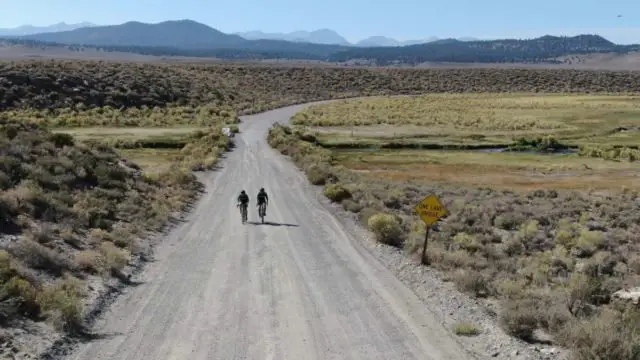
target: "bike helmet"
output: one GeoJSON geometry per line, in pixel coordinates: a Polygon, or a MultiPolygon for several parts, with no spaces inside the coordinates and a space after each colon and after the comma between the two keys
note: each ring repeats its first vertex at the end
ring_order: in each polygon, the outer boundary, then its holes
{"type": "Polygon", "coordinates": [[[262,189],[261,187],[260,192],[264,192],[265,191],[263,187],[262,189]]]}
{"type": "Polygon", "coordinates": [[[241,194],[245,194],[245,191],[243,190],[242,189],[241,194]]]}

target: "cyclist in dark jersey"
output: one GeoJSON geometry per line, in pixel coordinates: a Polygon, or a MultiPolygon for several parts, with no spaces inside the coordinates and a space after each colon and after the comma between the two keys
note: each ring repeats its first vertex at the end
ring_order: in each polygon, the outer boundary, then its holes
{"type": "Polygon", "coordinates": [[[243,189],[237,199],[238,205],[240,204],[240,203],[244,205],[248,205],[249,201],[249,197],[248,196],[244,190],[243,189]]]}
{"type": "Polygon", "coordinates": [[[257,195],[257,204],[258,208],[261,204],[265,204],[265,217],[266,215],[266,207],[268,204],[268,196],[264,188],[261,188],[257,195]]]}
{"type": "Polygon", "coordinates": [[[246,211],[248,206],[249,201],[249,197],[248,196],[244,190],[243,189],[237,199],[237,207],[239,207],[241,211],[242,220],[243,224],[247,221],[246,215],[246,211]]]}

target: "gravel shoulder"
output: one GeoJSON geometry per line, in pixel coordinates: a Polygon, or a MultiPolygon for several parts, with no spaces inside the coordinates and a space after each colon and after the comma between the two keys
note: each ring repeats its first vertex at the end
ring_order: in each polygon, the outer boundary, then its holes
{"type": "Polygon", "coordinates": [[[285,122],[305,104],[244,117],[236,148],[222,163],[222,170],[202,176],[206,191],[185,221],[174,228],[154,251],[154,258],[134,281],[95,324],[98,339],[80,344],[68,358],[75,359],[427,359],[435,360],[484,359],[544,359],[545,353],[513,340],[498,329],[494,318],[479,305],[438,280],[436,274],[413,264],[392,248],[375,245],[347,215],[328,203],[289,160],[272,150],[266,142],[266,131],[276,121],[285,122]],[[475,338],[464,339],[455,336],[450,326],[456,319],[480,324],[486,332],[475,338]],[[265,187],[271,197],[265,225],[256,223],[255,194],[260,187],[265,187]],[[242,226],[234,199],[242,187],[252,198],[248,224],[242,226]]]}

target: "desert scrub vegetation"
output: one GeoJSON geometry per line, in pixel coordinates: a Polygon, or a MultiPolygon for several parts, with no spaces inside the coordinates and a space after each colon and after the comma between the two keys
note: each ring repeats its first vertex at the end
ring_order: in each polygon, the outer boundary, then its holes
{"type": "Polygon", "coordinates": [[[328,198],[335,202],[341,203],[343,200],[348,199],[352,195],[342,185],[338,184],[327,184],[324,189],[324,195],[328,198]]]}
{"type": "Polygon", "coordinates": [[[143,108],[151,109],[181,106],[193,108],[205,105],[217,112],[226,111],[240,114],[257,112],[279,106],[333,98],[376,95],[419,94],[426,93],[499,92],[519,91],[524,92],[635,92],[640,90],[640,74],[629,72],[562,70],[502,69],[380,69],[272,66],[233,64],[170,64],[97,61],[37,60],[0,61],[0,110],[19,109],[68,109],[79,110],[108,107],[112,109],[143,108]]]}
{"type": "Polygon", "coordinates": [[[268,139],[271,146],[290,156],[299,167],[307,169],[311,166],[323,169],[324,184],[338,184],[349,192],[350,196],[342,200],[343,208],[356,214],[360,220],[373,231],[377,240],[402,247],[410,257],[421,247],[424,236],[424,226],[414,212],[415,204],[429,193],[436,193],[450,212],[433,230],[428,250],[430,264],[444,273],[461,290],[479,298],[497,299],[502,305],[499,316],[500,323],[506,332],[528,341],[536,341],[540,332],[550,335],[555,343],[571,349],[575,359],[588,360],[613,359],[636,360],[640,346],[640,311],[637,306],[614,300],[612,294],[620,289],[640,286],[640,243],[637,235],[640,230],[640,198],[637,192],[628,190],[619,192],[583,191],[543,188],[522,192],[496,189],[486,186],[462,186],[441,182],[425,182],[378,178],[375,173],[358,172],[334,163],[331,151],[314,145],[314,140],[304,129],[276,124],[269,132],[268,139]]]}
{"type": "Polygon", "coordinates": [[[191,164],[192,160],[203,156],[219,138],[205,132],[193,140],[194,147],[183,155],[183,163],[176,163],[170,170],[151,177],[141,172],[137,166],[120,157],[113,149],[99,145],[92,146],[78,143],[69,134],[49,132],[38,125],[17,120],[0,120],[0,286],[3,290],[2,299],[8,306],[2,308],[4,318],[15,318],[24,313],[35,320],[45,317],[66,330],[78,330],[83,320],[83,300],[87,281],[96,276],[108,276],[114,271],[120,270],[140,253],[139,242],[148,232],[159,230],[175,212],[186,206],[199,190],[193,174],[182,164],[191,164]]]}
{"type": "Polygon", "coordinates": [[[636,144],[640,139],[640,103],[635,95],[602,94],[598,95],[562,94],[476,93],[470,94],[431,94],[415,96],[381,97],[344,100],[311,106],[296,114],[292,119],[292,124],[316,127],[322,136],[318,139],[324,143],[331,143],[332,138],[339,137],[342,142],[387,140],[391,139],[415,143],[470,144],[508,144],[521,142],[528,139],[535,143],[537,138],[550,139],[555,142],[545,144],[539,140],[535,145],[552,146],[590,144],[636,144]]]}
{"type": "Polygon", "coordinates": [[[113,148],[119,150],[119,153],[130,159],[136,159],[149,160],[154,157],[149,165],[175,165],[196,171],[212,169],[217,162],[221,154],[231,149],[234,141],[223,133],[222,128],[229,124],[221,124],[216,126],[206,127],[189,127],[149,128],[145,127],[101,128],[97,127],[79,128],[63,128],[53,129],[54,134],[70,134],[78,141],[89,146],[97,146],[113,148]]]}
{"type": "Polygon", "coordinates": [[[73,136],[78,141],[89,144],[96,145],[101,145],[121,149],[166,149],[179,150],[189,143],[198,132],[208,131],[213,128],[218,131],[220,127],[182,127],[160,128],[138,127],[133,128],[124,127],[120,128],[108,127],[103,128],[97,127],[89,127],[85,128],[54,128],[51,132],[58,133],[67,133],[73,136]]]}
{"type": "Polygon", "coordinates": [[[398,218],[392,214],[378,213],[368,217],[367,222],[368,228],[372,231],[375,236],[377,241],[384,244],[398,246],[402,244],[403,234],[401,224],[399,218],[398,218]]]}
{"type": "Polygon", "coordinates": [[[580,148],[579,155],[585,157],[599,158],[608,160],[633,162],[640,161],[640,150],[637,148],[608,146],[599,146],[587,145],[580,148]]]}
{"type": "Polygon", "coordinates": [[[180,151],[178,158],[178,162],[182,165],[194,171],[213,169],[223,153],[231,149],[235,145],[232,139],[223,134],[221,126],[203,130],[198,130],[191,134],[187,138],[187,143],[180,151]]]}
{"type": "Polygon", "coordinates": [[[6,110],[0,113],[0,118],[20,118],[24,121],[34,122],[52,128],[113,127],[173,127],[181,125],[198,126],[210,126],[224,124],[237,124],[239,120],[236,110],[228,103],[217,105],[210,104],[198,106],[171,106],[165,107],[155,106],[151,108],[145,105],[128,108],[124,107],[116,108],[109,106],[100,106],[89,108],[82,102],[72,107],[37,109],[38,108],[15,109],[6,110]]]}
{"type": "Polygon", "coordinates": [[[476,336],[480,334],[482,332],[480,328],[476,325],[471,323],[465,322],[462,322],[455,324],[454,331],[456,335],[463,336],[476,336]]]}
{"type": "MultiPolygon", "coordinates": [[[[76,129],[57,129],[56,134],[67,134],[74,137],[79,143],[94,147],[104,147],[116,149],[118,153],[130,160],[141,160],[151,166],[170,167],[177,167],[193,171],[210,170],[214,168],[222,153],[230,150],[234,144],[232,139],[224,134],[221,125],[194,130],[178,128],[174,129],[166,129],[168,135],[153,136],[148,133],[151,128],[124,128],[114,131],[113,135],[105,134],[101,137],[97,136],[78,135],[84,133],[76,129]],[[121,133],[128,130],[130,136],[121,133]]],[[[88,130],[97,131],[95,127],[88,130]]],[[[146,165],[143,171],[149,170],[146,165]]]]}

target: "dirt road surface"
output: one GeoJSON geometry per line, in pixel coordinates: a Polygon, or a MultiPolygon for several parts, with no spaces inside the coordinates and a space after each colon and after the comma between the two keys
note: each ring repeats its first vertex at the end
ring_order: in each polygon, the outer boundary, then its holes
{"type": "Polygon", "coordinates": [[[318,201],[301,172],[287,159],[270,148],[266,141],[267,130],[276,121],[285,122],[305,105],[301,105],[244,117],[240,135],[236,136],[237,147],[222,163],[223,169],[203,177],[207,190],[185,223],[178,226],[156,250],[155,257],[142,276],[140,285],[131,288],[117,301],[97,324],[96,331],[109,336],[80,346],[70,357],[77,360],[248,359],[330,360],[335,359],[384,359],[461,360],[474,358],[460,347],[449,330],[442,327],[417,296],[400,282],[353,237],[338,222],[318,201]],[[271,197],[266,219],[269,224],[259,224],[254,197],[263,186],[271,197]],[[234,200],[242,188],[250,194],[249,223],[243,226],[234,200]]]}

